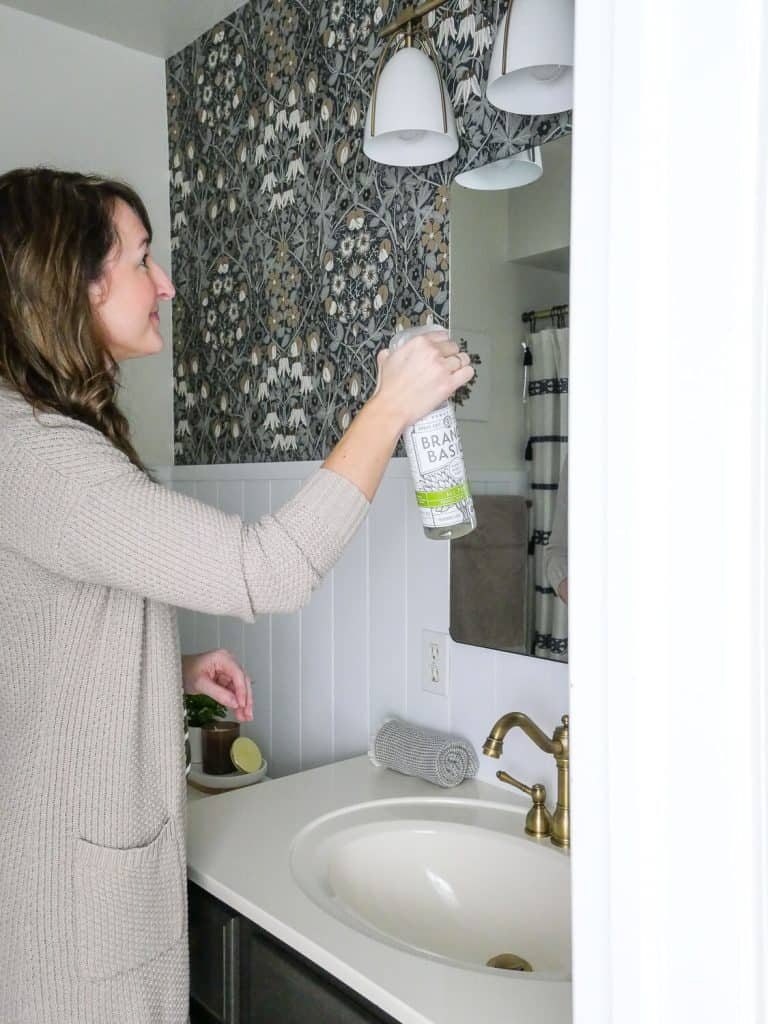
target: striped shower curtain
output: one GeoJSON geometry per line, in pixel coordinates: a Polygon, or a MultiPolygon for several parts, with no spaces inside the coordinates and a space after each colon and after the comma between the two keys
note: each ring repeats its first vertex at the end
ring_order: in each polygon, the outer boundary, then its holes
{"type": "MultiPolygon", "coordinates": [[[[532,507],[529,553],[533,561],[532,570],[534,597],[532,602],[531,653],[538,656],[567,662],[568,652],[567,606],[556,594],[546,577],[543,552],[549,541],[558,497],[561,470],[567,458],[568,426],[568,383],[569,369],[568,328],[552,328],[538,331],[527,336],[523,344],[527,369],[526,406],[527,435],[526,457],[529,465],[532,507]]],[[[567,500],[565,493],[560,499],[567,500]]]]}

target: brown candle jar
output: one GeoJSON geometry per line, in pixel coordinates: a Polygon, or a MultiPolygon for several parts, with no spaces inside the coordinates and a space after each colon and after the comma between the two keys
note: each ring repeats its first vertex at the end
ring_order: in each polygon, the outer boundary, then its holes
{"type": "Polygon", "coordinates": [[[218,775],[231,773],[235,770],[230,757],[230,748],[234,740],[239,736],[240,728],[240,723],[232,721],[220,721],[208,724],[202,727],[201,731],[202,745],[202,768],[205,773],[218,775]]]}

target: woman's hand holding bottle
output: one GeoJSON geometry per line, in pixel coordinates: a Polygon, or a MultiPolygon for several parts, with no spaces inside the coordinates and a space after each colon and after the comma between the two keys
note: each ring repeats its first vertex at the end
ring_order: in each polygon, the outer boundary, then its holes
{"type": "Polygon", "coordinates": [[[470,381],[475,373],[469,362],[469,355],[461,353],[446,331],[426,328],[428,333],[417,335],[395,351],[383,350],[378,353],[378,383],[371,401],[378,398],[381,404],[385,404],[398,427],[398,435],[408,426],[421,418],[454,394],[457,389],[470,381]]]}
{"type": "Polygon", "coordinates": [[[460,353],[457,345],[450,340],[447,332],[426,327],[425,334],[415,337],[396,351],[385,350],[378,355],[378,380],[376,390],[360,411],[342,438],[322,465],[352,481],[372,501],[398,440],[404,429],[434,409],[472,379],[474,372],[465,353],[460,353]]]}

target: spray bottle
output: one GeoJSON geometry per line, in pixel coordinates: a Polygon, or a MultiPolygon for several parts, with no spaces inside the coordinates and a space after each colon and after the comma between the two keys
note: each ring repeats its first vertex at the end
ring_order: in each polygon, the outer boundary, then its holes
{"type": "MultiPolygon", "coordinates": [[[[402,437],[409,460],[425,535],[431,539],[454,539],[470,533],[476,526],[474,508],[466,476],[461,445],[453,403],[447,399],[441,405],[405,430],[402,437]]],[[[393,338],[389,347],[393,352],[416,336],[429,333],[429,328],[413,327],[397,333],[393,338]]]]}

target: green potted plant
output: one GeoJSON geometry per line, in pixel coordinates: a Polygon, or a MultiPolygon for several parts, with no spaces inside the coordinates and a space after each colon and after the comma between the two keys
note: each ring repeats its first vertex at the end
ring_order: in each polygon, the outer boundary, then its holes
{"type": "Polygon", "coordinates": [[[193,765],[202,763],[202,748],[201,729],[213,722],[226,716],[226,709],[214,699],[204,694],[184,694],[184,701],[185,712],[189,734],[190,754],[190,760],[193,765]]]}

